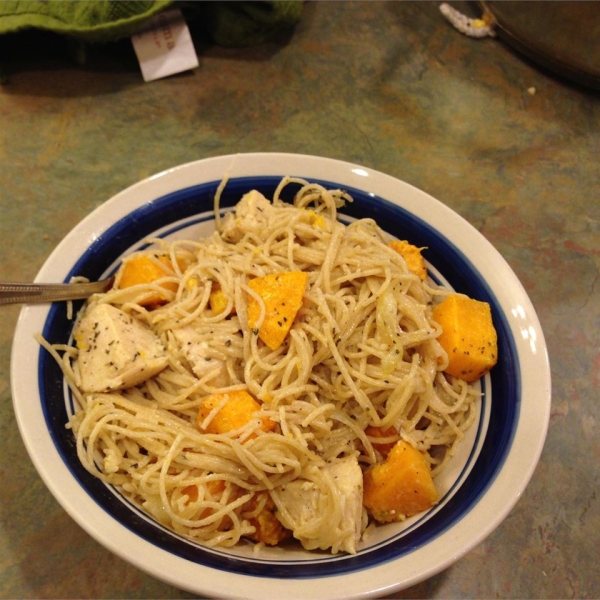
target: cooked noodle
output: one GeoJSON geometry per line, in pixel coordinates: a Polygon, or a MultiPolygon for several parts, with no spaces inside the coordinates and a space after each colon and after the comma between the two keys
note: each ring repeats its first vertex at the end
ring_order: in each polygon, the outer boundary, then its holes
{"type": "MultiPolygon", "coordinates": [[[[122,289],[116,289],[91,298],[87,307],[104,302],[115,305],[153,328],[169,351],[169,365],[156,376],[130,389],[103,393],[83,393],[75,347],[44,345],[59,362],[81,408],[68,424],[76,434],[78,458],[91,474],[110,484],[174,531],[209,546],[233,546],[254,531],[253,521],[270,497],[279,511],[287,511],[279,493],[289,483],[300,478],[319,490],[319,518],[310,523],[303,536],[325,535],[332,552],[340,551],[343,534],[339,495],[323,465],[342,457],[356,455],[364,468],[382,459],[365,433],[366,426],[394,427],[401,438],[425,454],[435,477],[444,467],[473,420],[478,393],[472,385],[443,375],[448,358],[436,340],[440,330],[431,317],[432,300],[446,292],[410,273],[402,256],[388,247],[388,236],[369,218],[345,225],[337,221],[337,209],[352,198],[342,191],[329,191],[314,183],[285,178],[276,190],[268,218],[258,227],[238,231],[236,240],[224,232],[235,221],[228,216],[217,221],[219,230],[205,239],[186,241],[155,240],[147,255],[168,254],[175,275],[153,283],[122,289]],[[282,271],[305,271],[309,276],[303,304],[282,347],[270,350],[249,326],[247,308],[251,279],[282,271]],[[195,425],[200,404],[208,394],[246,389],[262,403],[260,414],[243,428],[224,434],[205,434],[195,425]],[[173,334],[189,324],[205,342],[206,369],[201,375],[195,373],[173,334]],[[216,315],[210,310],[209,297],[217,285],[229,302],[227,309],[216,315]],[[279,198],[284,187],[291,183],[301,186],[292,206],[279,198]],[[142,303],[158,289],[170,302],[150,309],[142,303]],[[263,432],[260,419],[266,417],[276,424],[273,431],[263,432]],[[177,283],[177,291],[164,291],[165,280],[177,283]]],[[[220,408],[218,404],[201,424],[206,427],[220,408]]]]}

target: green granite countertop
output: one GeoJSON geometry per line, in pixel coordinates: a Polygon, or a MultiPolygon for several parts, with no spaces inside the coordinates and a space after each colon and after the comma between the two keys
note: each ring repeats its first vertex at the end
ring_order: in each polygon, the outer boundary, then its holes
{"type": "MultiPolygon", "coordinates": [[[[520,57],[497,39],[474,40],[459,33],[442,18],[436,2],[307,2],[295,31],[272,43],[246,48],[227,48],[196,40],[200,65],[195,71],[144,84],[129,41],[89,48],[83,65],[72,61],[68,43],[48,35],[21,34],[1,41],[4,84],[0,88],[0,280],[32,280],[50,252],[73,226],[104,201],[140,179],[173,166],[206,157],[240,152],[275,151],[321,155],[361,164],[391,174],[430,193],[467,219],[499,250],[520,278],[538,313],[548,344],[553,380],[552,412],[546,445],[530,484],[506,520],[483,542],[448,569],[393,598],[600,598],[597,556],[600,539],[599,481],[600,309],[600,99],[598,94],[560,79],[520,57]]],[[[9,375],[11,344],[19,307],[0,308],[0,598],[188,598],[192,595],[156,580],[109,553],[79,528],[56,502],[35,471],[19,435],[12,407],[9,375]]]]}

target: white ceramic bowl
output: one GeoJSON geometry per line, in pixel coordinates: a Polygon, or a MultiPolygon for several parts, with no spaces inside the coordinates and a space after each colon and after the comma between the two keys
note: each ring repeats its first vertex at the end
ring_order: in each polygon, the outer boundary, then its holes
{"type": "Polygon", "coordinates": [[[546,435],[550,406],[550,371],[542,330],[530,301],[514,273],[490,243],[460,216],[427,194],[403,182],[366,167],[318,157],[269,153],[225,156],[182,165],[149,178],[116,195],[83,220],[52,253],[37,277],[38,282],[66,281],[75,274],[97,279],[113,271],[123,255],[144,246],[146,237],[190,238],[210,232],[213,227],[212,204],[215,191],[223,176],[231,178],[222,197],[222,206],[230,207],[249,189],[258,188],[269,197],[282,176],[291,175],[347,189],[356,200],[341,212],[349,218],[372,217],[391,234],[426,248],[431,274],[440,282],[491,305],[499,337],[499,363],[481,383],[483,395],[479,416],[450,467],[437,482],[443,496],[436,508],[403,523],[386,525],[362,543],[356,556],[337,556],[274,548],[254,556],[249,545],[233,550],[209,550],[173,534],[136,509],[111,488],[90,476],[78,463],[72,435],[64,426],[74,406],[59,369],[33,338],[40,330],[50,342],[68,342],[71,331],[64,304],[23,307],[16,330],[12,358],[13,403],[21,434],[31,458],[46,485],[72,518],[105,547],[140,569],[179,588],[211,597],[244,598],[344,598],[382,595],[414,585],[449,566],[490,534],[514,506],[530,479],[539,458],[546,435]]]}

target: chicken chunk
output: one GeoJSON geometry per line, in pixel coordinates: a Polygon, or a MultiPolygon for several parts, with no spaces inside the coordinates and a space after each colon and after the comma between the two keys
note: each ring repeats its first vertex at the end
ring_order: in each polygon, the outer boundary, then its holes
{"type": "Polygon", "coordinates": [[[286,485],[277,492],[277,517],[285,528],[292,530],[294,537],[299,540],[307,550],[321,549],[354,554],[362,533],[362,506],[363,484],[362,472],[355,456],[326,464],[324,470],[332,485],[332,493],[327,493],[323,488],[308,480],[296,480],[286,485]],[[327,505],[332,501],[341,503],[338,522],[330,520],[331,512],[327,510],[327,505]]]}
{"type": "Polygon", "coordinates": [[[272,211],[272,206],[268,199],[256,190],[251,190],[242,197],[236,207],[235,213],[229,213],[223,218],[222,235],[223,239],[232,243],[236,243],[240,241],[246,233],[258,233],[264,231],[267,227],[269,216],[272,211]]]}
{"type": "Polygon", "coordinates": [[[214,374],[207,382],[216,387],[227,387],[230,383],[230,379],[224,361],[223,361],[211,355],[209,342],[205,339],[191,326],[188,326],[173,330],[173,334],[180,346],[181,351],[189,363],[192,370],[199,379],[201,379],[210,373],[214,374]]]}
{"type": "Polygon", "coordinates": [[[146,325],[136,318],[109,304],[99,304],[88,309],[75,327],[74,336],[79,352],[75,365],[81,379],[80,387],[85,393],[114,391],[135,386],[155,375],[167,366],[168,358],[165,348],[156,334],[146,325]]]}

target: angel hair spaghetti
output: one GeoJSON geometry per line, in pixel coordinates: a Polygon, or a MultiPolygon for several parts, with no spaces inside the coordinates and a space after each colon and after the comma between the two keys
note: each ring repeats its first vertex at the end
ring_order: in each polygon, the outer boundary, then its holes
{"type": "Polygon", "coordinates": [[[91,297],[76,319],[73,346],[42,343],[58,360],[80,408],[68,424],[76,436],[78,456],[85,468],[172,530],[205,545],[229,547],[247,540],[274,545],[296,538],[305,548],[354,553],[369,523],[397,521],[431,507],[438,499],[434,481],[473,421],[478,393],[472,378],[449,375],[451,352],[440,343],[447,328],[434,319],[434,311],[452,296],[429,281],[419,249],[405,242],[393,241],[369,218],[344,225],[337,220],[337,210],[351,199],[345,192],[286,177],[269,200],[254,190],[244,195],[234,210],[219,218],[219,190],[215,203],[216,232],[204,239],[179,241],[154,240],[151,248],[125,257],[118,271],[113,290],[91,297]],[[291,205],[280,199],[281,190],[290,183],[300,187],[291,205]]]}

